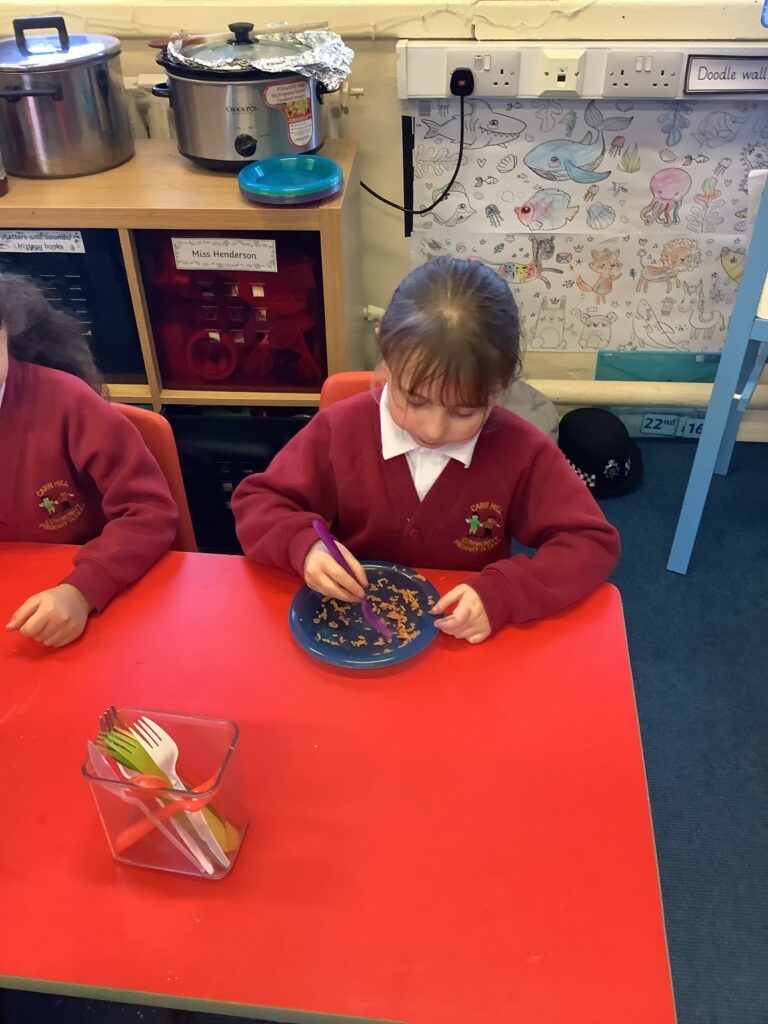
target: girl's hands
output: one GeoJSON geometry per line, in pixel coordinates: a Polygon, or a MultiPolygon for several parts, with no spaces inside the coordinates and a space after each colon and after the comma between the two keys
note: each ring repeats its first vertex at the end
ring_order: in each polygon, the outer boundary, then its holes
{"type": "Polygon", "coordinates": [[[364,590],[368,582],[364,571],[359,562],[346,547],[337,541],[337,545],[353,571],[354,577],[343,570],[331,555],[321,540],[317,541],[310,549],[305,559],[303,570],[305,583],[312,589],[324,595],[352,603],[359,603],[364,596],[364,590]]]}
{"type": "MultiPolygon", "coordinates": [[[[353,575],[346,573],[333,558],[321,541],[317,541],[309,550],[304,563],[304,581],[310,588],[324,595],[353,603],[361,601],[368,582],[362,566],[346,547],[337,542],[339,548],[353,571],[353,575]]],[[[490,635],[491,627],[480,597],[472,587],[466,584],[460,584],[441,598],[431,609],[431,615],[444,615],[434,623],[444,633],[474,644],[482,641],[490,635]],[[450,608],[448,615],[443,614],[450,608]]]]}
{"type": "Polygon", "coordinates": [[[51,647],[61,647],[78,638],[84,631],[92,606],[79,590],[69,584],[62,584],[31,596],[15,611],[6,627],[10,631],[17,630],[23,635],[51,647]]]}
{"type": "Polygon", "coordinates": [[[431,609],[431,614],[436,615],[444,613],[447,609],[452,608],[450,612],[442,618],[437,620],[435,624],[441,631],[458,639],[464,639],[471,643],[480,643],[490,635],[491,629],[489,621],[480,597],[472,587],[466,584],[460,584],[442,597],[431,609]]]}

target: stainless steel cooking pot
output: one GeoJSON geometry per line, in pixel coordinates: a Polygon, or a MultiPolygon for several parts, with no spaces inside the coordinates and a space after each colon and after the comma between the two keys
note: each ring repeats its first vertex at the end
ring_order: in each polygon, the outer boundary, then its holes
{"type": "Polygon", "coordinates": [[[133,156],[134,145],[130,130],[119,57],[120,43],[115,37],[98,35],[68,35],[63,17],[22,17],[13,21],[15,37],[0,40],[0,148],[8,171],[15,175],[33,177],[67,177],[96,173],[118,165],[133,156]],[[55,28],[56,35],[25,35],[29,29],[55,28]]]}
{"type": "Polygon", "coordinates": [[[165,69],[168,80],[152,89],[155,95],[168,97],[171,102],[179,152],[200,165],[216,170],[237,171],[247,164],[270,156],[314,152],[324,141],[321,106],[324,87],[312,78],[294,72],[272,73],[254,66],[258,61],[297,53],[297,45],[278,41],[271,37],[251,37],[251,23],[235,23],[228,25],[233,37],[184,46],[181,52],[187,63],[181,63],[164,50],[156,59],[165,69]]]}

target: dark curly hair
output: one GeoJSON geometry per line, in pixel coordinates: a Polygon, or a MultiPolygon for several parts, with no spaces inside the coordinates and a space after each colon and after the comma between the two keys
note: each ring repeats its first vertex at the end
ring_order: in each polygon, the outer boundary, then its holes
{"type": "Polygon", "coordinates": [[[514,378],[520,366],[520,327],[517,306],[508,286],[496,271],[482,263],[441,256],[412,270],[398,286],[379,324],[378,343],[380,353],[396,382],[401,385],[406,377],[410,391],[418,392],[439,381],[441,401],[474,407],[484,406],[494,394],[506,387],[514,378]]]}
{"type": "Polygon", "coordinates": [[[75,316],[54,308],[34,281],[28,277],[0,271],[0,323],[7,331],[9,352],[16,359],[64,371],[80,378],[100,394],[105,395],[103,379],[96,365],[81,323],[75,316]]]}

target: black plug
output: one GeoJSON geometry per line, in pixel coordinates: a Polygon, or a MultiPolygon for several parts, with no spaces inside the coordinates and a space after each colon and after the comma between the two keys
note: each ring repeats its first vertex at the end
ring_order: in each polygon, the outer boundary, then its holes
{"type": "Polygon", "coordinates": [[[453,96],[465,97],[471,95],[474,89],[474,77],[472,71],[463,67],[462,69],[456,69],[452,72],[450,80],[450,91],[453,96]]]}

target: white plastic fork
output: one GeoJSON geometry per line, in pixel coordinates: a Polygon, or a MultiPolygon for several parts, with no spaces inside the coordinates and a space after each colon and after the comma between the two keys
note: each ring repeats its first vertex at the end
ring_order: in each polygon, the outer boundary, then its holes
{"type": "MultiPolygon", "coordinates": [[[[175,770],[178,757],[178,747],[174,739],[159,725],[146,717],[141,717],[129,727],[129,731],[150,755],[159,769],[168,777],[174,788],[182,790],[186,788],[175,770]]],[[[229,868],[230,862],[207,822],[202,811],[186,812],[187,818],[200,839],[206,843],[216,860],[224,867],[229,868]]]]}
{"type": "MultiPolygon", "coordinates": [[[[182,822],[173,817],[168,822],[203,872],[209,875],[214,874],[214,868],[209,858],[183,826],[182,822]]],[[[120,719],[116,709],[113,705],[99,717],[100,726],[104,732],[117,728],[125,729],[126,725],[120,719]]],[[[121,776],[126,780],[130,780],[138,773],[128,768],[118,761],[115,761],[117,768],[121,776]]],[[[165,805],[159,797],[155,802],[155,806],[160,807],[165,805]]],[[[146,750],[146,745],[135,737],[141,744],[146,750]]],[[[180,783],[178,788],[184,788],[180,783]]]]}
{"type": "MultiPolygon", "coordinates": [[[[181,842],[166,824],[159,820],[141,800],[126,793],[121,789],[116,789],[116,794],[124,801],[138,807],[141,812],[152,821],[155,826],[178,851],[196,868],[204,870],[208,874],[212,874],[214,869],[209,860],[176,822],[171,821],[171,826],[184,842],[181,842]]],[[[89,739],[88,750],[92,769],[97,773],[99,780],[120,781],[120,777],[100,749],[89,739]]],[[[125,779],[131,779],[128,770],[119,765],[125,779]]],[[[157,800],[154,805],[164,807],[162,800],[157,800]]]]}

